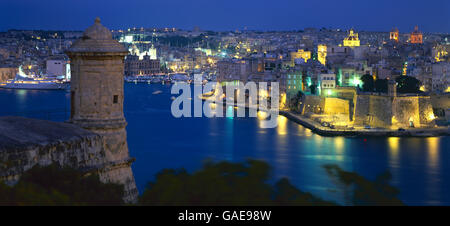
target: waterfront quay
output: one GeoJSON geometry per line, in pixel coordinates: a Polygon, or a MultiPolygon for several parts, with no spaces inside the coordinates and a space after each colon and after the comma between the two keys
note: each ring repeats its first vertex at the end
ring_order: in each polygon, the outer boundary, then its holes
{"type": "MultiPolygon", "coordinates": [[[[375,128],[353,127],[345,129],[337,128],[332,128],[322,125],[319,120],[315,120],[313,119],[288,110],[283,109],[278,111],[277,113],[296,123],[297,123],[309,129],[316,134],[323,136],[346,136],[351,137],[356,136],[367,137],[365,136],[382,137],[425,137],[446,136],[450,135],[450,127],[444,127],[419,128],[399,129],[375,128]]],[[[219,104],[231,104],[235,107],[243,107],[249,109],[251,108],[248,103],[242,104],[232,101],[233,102],[218,102],[214,97],[213,101],[211,97],[197,96],[204,101],[211,103],[215,101],[219,104]]],[[[255,110],[266,112],[274,112],[274,111],[260,106],[256,106],[255,110]]]]}
{"type": "Polygon", "coordinates": [[[324,136],[363,136],[361,137],[370,136],[377,136],[400,137],[425,137],[442,136],[446,136],[450,135],[449,127],[425,128],[413,128],[406,130],[395,130],[380,128],[375,128],[367,129],[363,128],[345,129],[335,129],[323,126],[319,123],[309,118],[293,113],[289,111],[279,111],[280,115],[282,115],[295,122],[305,127],[310,129],[315,133],[324,136]]]}

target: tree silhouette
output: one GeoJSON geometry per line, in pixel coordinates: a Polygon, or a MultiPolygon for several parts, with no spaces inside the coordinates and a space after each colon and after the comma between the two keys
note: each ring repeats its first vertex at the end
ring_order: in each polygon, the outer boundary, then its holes
{"type": "MultiPolygon", "coordinates": [[[[324,200],[310,193],[302,191],[291,184],[287,178],[282,178],[272,186],[268,181],[270,177],[270,167],[266,162],[255,160],[249,160],[243,163],[217,162],[207,161],[201,170],[191,173],[183,169],[166,169],[157,174],[155,181],[150,182],[144,192],[139,198],[139,205],[198,205],[203,206],[207,205],[236,206],[246,205],[261,206],[271,205],[294,206],[336,205],[336,203],[324,200]]],[[[73,169],[54,165],[44,167],[37,166],[24,173],[17,184],[11,187],[0,182],[0,205],[123,205],[123,185],[102,183],[95,174],[89,175],[73,169]]],[[[342,188],[344,198],[348,201],[347,205],[400,205],[404,204],[397,198],[399,191],[388,183],[392,176],[388,173],[381,174],[374,180],[369,180],[356,173],[345,171],[335,165],[324,165],[329,176],[342,188]]]]}
{"type": "Polygon", "coordinates": [[[415,78],[410,76],[399,76],[396,78],[397,86],[397,91],[400,93],[419,93],[421,92],[420,89],[421,82],[415,78]]]}
{"type": "Polygon", "coordinates": [[[150,183],[140,198],[139,203],[144,205],[238,205],[331,205],[331,202],[326,202],[308,193],[305,193],[292,186],[287,179],[283,179],[278,182],[274,188],[268,183],[270,167],[267,163],[256,160],[249,160],[245,163],[241,163],[219,162],[220,163],[207,162],[201,170],[190,174],[183,170],[164,170],[157,174],[155,181],[150,183]]]}
{"type": "Polygon", "coordinates": [[[0,205],[118,205],[123,204],[123,186],[121,185],[101,182],[96,174],[87,176],[83,173],[74,169],[53,164],[45,167],[36,166],[24,173],[17,184],[12,187],[10,187],[0,182],[0,205]]]}
{"type": "Polygon", "coordinates": [[[362,90],[365,92],[372,92],[374,89],[374,80],[372,76],[368,74],[364,74],[366,75],[361,76],[361,78],[360,78],[363,84],[362,86],[362,90]]]}
{"type": "Polygon", "coordinates": [[[371,181],[356,173],[344,171],[336,165],[329,164],[324,166],[324,167],[329,175],[342,189],[344,193],[343,195],[347,200],[348,204],[359,205],[357,206],[366,205],[379,205],[386,206],[395,205],[393,206],[403,205],[403,202],[396,197],[399,193],[399,190],[389,184],[392,175],[388,172],[383,173],[377,176],[375,180],[371,181]]]}
{"type": "Polygon", "coordinates": [[[317,88],[316,87],[314,83],[309,86],[312,96],[313,95],[317,94],[316,93],[317,88]]]}
{"type": "Polygon", "coordinates": [[[300,109],[302,109],[301,105],[300,107],[300,102],[303,100],[304,94],[302,91],[298,91],[296,95],[295,96],[291,98],[290,102],[290,106],[289,106],[292,111],[296,112],[300,112],[300,109]]]}
{"type": "Polygon", "coordinates": [[[386,79],[376,79],[374,85],[376,93],[377,92],[387,93],[388,89],[388,80],[386,79]]]}

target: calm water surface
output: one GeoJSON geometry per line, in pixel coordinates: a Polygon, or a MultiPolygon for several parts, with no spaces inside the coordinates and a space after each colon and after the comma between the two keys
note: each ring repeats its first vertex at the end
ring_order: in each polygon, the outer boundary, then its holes
{"type": "MultiPolygon", "coordinates": [[[[336,164],[349,171],[355,171],[372,179],[378,174],[388,170],[393,174],[392,184],[401,190],[400,198],[408,204],[421,205],[450,205],[450,194],[447,189],[450,185],[450,137],[422,138],[366,138],[322,137],[279,115],[279,127],[272,129],[262,129],[258,118],[173,118],[170,111],[171,100],[170,85],[126,84],[124,109],[127,121],[128,142],[131,156],[136,157],[133,169],[138,188],[142,192],[147,182],[153,180],[155,173],[164,168],[185,168],[191,171],[199,169],[206,158],[239,162],[250,158],[266,160],[272,167],[272,181],[287,176],[298,188],[331,200],[339,200],[340,194],[335,192],[334,187],[323,168],[324,164],[336,164]],[[164,91],[157,95],[151,94],[157,90],[164,91]]],[[[69,117],[70,101],[70,93],[63,91],[44,91],[4,90],[0,89],[0,116],[9,115],[17,115],[57,121],[63,121],[69,117]]]]}

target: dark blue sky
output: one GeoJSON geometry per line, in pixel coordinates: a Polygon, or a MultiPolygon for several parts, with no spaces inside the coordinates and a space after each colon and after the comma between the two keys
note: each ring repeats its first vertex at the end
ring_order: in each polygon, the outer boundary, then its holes
{"type": "Polygon", "coordinates": [[[188,29],[198,26],[202,29],[215,30],[228,30],[243,29],[245,25],[249,29],[270,30],[287,30],[302,29],[306,27],[326,27],[347,29],[353,27],[358,30],[388,31],[394,26],[398,27],[401,32],[410,32],[416,24],[425,32],[450,32],[450,0],[324,0],[320,1],[310,0],[194,0],[23,0],[0,0],[0,30],[14,29],[83,30],[93,23],[94,18],[98,16],[102,19],[102,23],[112,29],[134,27],[174,27],[188,29]]]}

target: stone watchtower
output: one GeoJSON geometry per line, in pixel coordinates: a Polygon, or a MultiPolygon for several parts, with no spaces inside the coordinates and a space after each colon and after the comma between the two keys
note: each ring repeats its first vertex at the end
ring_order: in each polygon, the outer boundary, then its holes
{"type": "Polygon", "coordinates": [[[66,53],[71,58],[71,111],[70,122],[71,122],[81,127],[99,134],[103,136],[105,155],[106,160],[105,165],[99,173],[100,177],[103,182],[111,182],[123,184],[125,189],[125,201],[130,202],[136,201],[137,195],[137,189],[131,167],[133,159],[129,157],[125,125],[127,125],[123,111],[124,90],[123,92],[124,80],[124,57],[129,52],[117,41],[112,39],[112,34],[107,28],[100,24],[100,19],[96,18],[95,23],[84,31],[82,38],[74,42],[66,53]]]}

